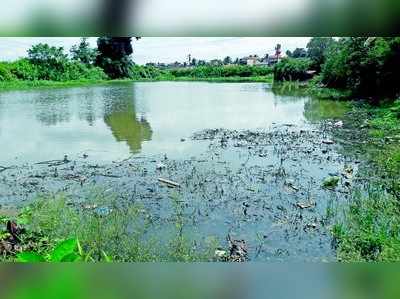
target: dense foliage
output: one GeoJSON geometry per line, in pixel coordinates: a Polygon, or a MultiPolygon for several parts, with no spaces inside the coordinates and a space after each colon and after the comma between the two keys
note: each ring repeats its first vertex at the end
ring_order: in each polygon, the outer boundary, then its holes
{"type": "Polygon", "coordinates": [[[306,58],[308,54],[306,50],[307,49],[301,48],[296,48],[292,53],[289,49],[286,53],[288,57],[295,58],[306,58]]]}
{"type": "Polygon", "coordinates": [[[298,59],[290,58],[283,58],[279,63],[275,65],[274,70],[274,79],[278,81],[284,81],[289,80],[289,81],[293,80],[293,81],[297,80],[302,81],[310,78],[310,76],[307,72],[311,65],[311,61],[306,58],[296,58],[298,59]]]}
{"type": "Polygon", "coordinates": [[[230,77],[247,77],[266,76],[272,73],[272,69],[268,67],[253,66],[228,65],[230,66],[199,66],[191,68],[179,68],[170,70],[170,74],[174,77],[181,77],[204,78],[230,77]]]}
{"type": "Polygon", "coordinates": [[[98,53],[97,49],[91,48],[87,40],[87,38],[82,38],[80,43],[81,44],[72,46],[71,50],[70,50],[72,57],[72,59],[83,63],[87,65],[93,65],[95,61],[98,54],[98,53]]]}
{"type": "Polygon", "coordinates": [[[133,50],[131,42],[132,38],[130,37],[100,37],[97,42],[99,54],[96,59],[96,65],[102,68],[109,77],[113,79],[122,78],[126,78],[130,77],[130,70],[133,64],[130,56],[133,52],[133,50]]]}
{"type": "Polygon", "coordinates": [[[17,80],[26,81],[35,81],[40,80],[59,81],[82,80],[103,80],[108,78],[103,71],[103,70],[97,67],[91,67],[75,61],[68,61],[68,60],[54,66],[46,66],[47,63],[34,63],[28,59],[24,58],[13,62],[0,62],[0,81],[13,81],[17,80]]]}
{"type": "Polygon", "coordinates": [[[311,59],[312,63],[310,67],[320,72],[321,66],[325,61],[326,53],[335,42],[334,38],[328,37],[313,37],[309,42],[306,47],[307,47],[307,57],[311,59]]]}
{"type": "Polygon", "coordinates": [[[129,78],[135,80],[141,80],[145,79],[152,80],[157,80],[162,78],[160,77],[166,74],[166,72],[161,70],[160,69],[153,66],[146,66],[132,65],[129,71],[129,78]]]}
{"type": "Polygon", "coordinates": [[[400,88],[400,37],[385,37],[374,38],[358,37],[356,38],[342,38],[330,48],[326,56],[326,61],[322,66],[321,81],[329,87],[351,89],[356,96],[366,96],[370,97],[385,96],[394,98],[399,94],[400,88]]]}
{"type": "Polygon", "coordinates": [[[12,81],[16,80],[29,81],[43,80],[54,81],[87,80],[99,80],[108,79],[102,69],[89,65],[88,65],[76,60],[70,60],[68,56],[64,53],[64,49],[61,47],[51,47],[46,44],[37,44],[28,50],[28,58],[19,59],[13,62],[4,62],[0,63],[0,81],[12,81]]]}

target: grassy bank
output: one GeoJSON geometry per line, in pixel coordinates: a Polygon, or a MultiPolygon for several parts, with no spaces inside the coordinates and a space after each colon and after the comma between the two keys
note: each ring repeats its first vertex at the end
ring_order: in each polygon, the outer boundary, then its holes
{"type": "Polygon", "coordinates": [[[51,88],[61,88],[76,87],[94,85],[115,83],[122,82],[127,82],[131,80],[84,80],[62,81],[56,81],[38,80],[36,81],[0,81],[0,91],[13,90],[35,89],[44,88],[44,89],[51,88]]]}
{"type": "Polygon", "coordinates": [[[158,262],[162,261],[177,262],[210,261],[216,261],[214,253],[217,244],[212,237],[204,240],[192,240],[190,236],[185,233],[185,223],[182,217],[182,203],[177,196],[170,196],[175,210],[170,230],[165,233],[166,241],[155,238],[149,230],[157,229],[152,222],[152,218],[142,206],[118,200],[116,196],[106,196],[101,193],[93,193],[91,197],[83,203],[73,203],[61,195],[40,198],[25,208],[15,217],[5,217],[0,215],[0,261],[85,261],[158,262]],[[60,251],[59,247],[64,247],[63,256],[55,258],[54,252],[60,251]]]}
{"type": "Polygon", "coordinates": [[[383,104],[378,107],[368,105],[358,108],[357,114],[364,117],[359,122],[359,129],[365,129],[364,144],[361,148],[372,168],[364,170],[362,175],[367,178],[366,187],[362,190],[355,191],[349,204],[344,213],[343,221],[334,225],[333,232],[337,242],[337,254],[339,259],[345,261],[400,261],[400,255],[400,164],[400,123],[399,119],[400,113],[400,101],[389,104],[383,104]]]}
{"type": "Polygon", "coordinates": [[[49,81],[45,80],[27,81],[0,81],[0,91],[15,90],[37,89],[60,88],[77,87],[95,85],[114,84],[130,82],[146,82],[169,81],[188,81],[211,82],[230,82],[234,83],[247,82],[261,82],[272,83],[273,79],[272,76],[244,77],[230,77],[208,78],[179,77],[178,77],[164,76],[157,78],[126,79],[112,80],[84,80],[62,81],[49,81]]]}

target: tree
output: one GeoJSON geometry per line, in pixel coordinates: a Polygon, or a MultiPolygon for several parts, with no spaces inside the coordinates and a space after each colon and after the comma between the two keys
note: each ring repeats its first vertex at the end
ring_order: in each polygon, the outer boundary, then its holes
{"type": "Polygon", "coordinates": [[[87,65],[93,65],[95,61],[98,54],[98,53],[97,49],[95,49],[91,48],[87,38],[82,38],[80,44],[78,45],[74,45],[70,50],[71,55],[73,60],[79,61],[87,65]]]}
{"type": "Polygon", "coordinates": [[[232,64],[232,60],[230,56],[228,56],[224,58],[223,63],[225,65],[227,65],[232,64]]]}
{"type": "Polygon", "coordinates": [[[291,57],[296,58],[303,58],[307,57],[307,51],[303,48],[296,48],[293,52],[291,57]]]}
{"type": "Polygon", "coordinates": [[[64,47],[51,47],[47,44],[40,43],[33,46],[28,50],[28,56],[29,60],[35,64],[45,65],[49,66],[53,66],[60,65],[68,61],[68,56],[64,52],[64,47]]]}
{"type": "Polygon", "coordinates": [[[299,80],[301,81],[311,78],[307,72],[309,68],[311,61],[306,58],[296,58],[298,59],[290,58],[284,58],[278,63],[274,67],[274,79],[278,81],[283,81],[287,80],[292,81],[299,80]]]}
{"type": "Polygon", "coordinates": [[[68,57],[64,52],[64,48],[51,46],[51,47],[47,44],[40,43],[33,46],[28,50],[28,59],[31,64],[35,66],[38,79],[45,80],[53,80],[57,81],[63,78],[69,62],[68,57]]]}
{"type": "Polygon", "coordinates": [[[308,43],[306,47],[307,49],[307,56],[311,59],[312,63],[312,68],[313,68],[318,71],[321,71],[321,67],[325,60],[325,57],[326,53],[329,49],[335,42],[334,38],[328,37],[313,37],[308,43]]]}
{"type": "Polygon", "coordinates": [[[99,54],[96,59],[96,65],[101,67],[110,78],[126,78],[130,76],[130,70],[133,65],[133,63],[130,56],[133,52],[133,48],[131,43],[132,39],[131,37],[100,37],[97,41],[98,48],[99,54]]]}
{"type": "Polygon", "coordinates": [[[191,63],[192,66],[196,66],[197,64],[198,63],[196,58],[192,58],[191,63]]]}
{"type": "Polygon", "coordinates": [[[351,90],[355,96],[362,96],[371,97],[377,99],[384,97],[393,98],[397,97],[400,92],[399,77],[400,79],[400,37],[378,37],[374,38],[360,37],[354,37],[350,38],[342,38],[329,50],[326,56],[326,60],[322,67],[321,76],[322,82],[329,87],[339,88],[343,88],[351,90]]]}

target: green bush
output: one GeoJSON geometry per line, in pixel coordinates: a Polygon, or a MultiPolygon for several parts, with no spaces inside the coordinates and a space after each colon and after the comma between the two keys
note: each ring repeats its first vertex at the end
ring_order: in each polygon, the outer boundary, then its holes
{"type": "Polygon", "coordinates": [[[133,65],[130,70],[130,78],[134,80],[148,79],[149,80],[155,80],[159,79],[164,72],[163,72],[159,69],[153,66],[147,66],[133,65]]]}
{"type": "Polygon", "coordinates": [[[323,83],[329,87],[338,88],[346,88],[352,91],[355,96],[379,97],[384,96],[390,98],[394,98],[399,94],[400,90],[399,80],[400,74],[400,37],[378,37],[374,38],[360,37],[355,37],[351,38],[343,38],[336,43],[329,51],[326,56],[326,60],[322,67],[321,75],[323,83]]]}
{"type": "Polygon", "coordinates": [[[10,64],[12,74],[19,80],[31,81],[38,80],[39,78],[39,68],[35,65],[31,63],[28,59],[24,58],[25,59],[20,59],[10,64]]]}
{"type": "Polygon", "coordinates": [[[101,68],[88,65],[78,62],[68,62],[64,67],[64,73],[60,76],[61,80],[61,81],[76,80],[102,80],[107,79],[107,76],[101,68]]]}
{"type": "Polygon", "coordinates": [[[172,76],[175,77],[209,78],[226,77],[247,77],[266,76],[272,73],[272,69],[268,67],[258,66],[248,66],[234,65],[232,66],[200,66],[189,68],[183,68],[173,69],[169,71],[172,76]]]}
{"type": "Polygon", "coordinates": [[[333,228],[333,234],[337,243],[337,254],[339,259],[343,261],[400,261],[400,238],[399,234],[400,224],[398,199],[389,194],[385,193],[380,189],[372,189],[366,194],[356,193],[353,198],[346,212],[343,222],[336,224],[333,228]]]}
{"type": "Polygon", "coordinates": [[[0,63],[0,81],[11,81],[13,80],[30,81],[44,80],[55,81],[91,80],[104,80],[108,78],[101,68],[83,64],[83,63],[76,61],[67,61],[60,65],[56,66],[36,64],[29,60],[24,58],[10,63],[0,63]]]}
{"type": "Polygon", "coordinates": [[[11,70],[10,63],[4,62],[0,62],[0,81],[11,81],[16,79],[14,75],[12,74],[11,70]]]}
{"type": "Polygon", "coordinates": [[[307,72],[311,65],[311,61],[306,58],[283,58],[279,63],[275,65],[274,70],[274,79],[278,81],[297,81],[295,80],[302,81],[308,79],[311,77],[307,72]]]}

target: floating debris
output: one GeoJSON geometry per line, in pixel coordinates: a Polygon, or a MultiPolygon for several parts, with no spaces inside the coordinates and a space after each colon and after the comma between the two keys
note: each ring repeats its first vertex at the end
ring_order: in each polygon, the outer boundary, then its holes
{"type": "MultiPolygon", "coordinates": [[[[339,151],[341,147],[321,146],[321,139],[333,138],[325,128],[332,129],[332,125],[319,130],[306,127],[290,127],[277,125],[271,129],[243,130],[212,129],[195,133],[191,138],[195,140],[207,140],[208,148],[203,152],[193,157],[170,159],[165,155],[143,156],[134,155],[122,161],[95,165],[79,159],[68,165],[57,167],[58,177],[54,176],[55,168],[48,165],[65,164],[64,160],[45,161],[41,164],[25,164],[9,170],[0,176],[0,203],[9,205],[10,199],[21,206],[43,193],[55,194],[61,192],[86,212],[101,216],[111,212],[108,208],[92,206],[88,199],[94,190],[111,190],[111,194],[118,194],[118,203],[127,207],[134,201],[141,204],[151,215],[150,234],[162,226],[172,224],[174,215],[169,201],[172,190],[167,188],[180,188],[176,194],[184,209],[182,213],[183,220],[195,226],[202,238],[210,232],[210,225],[215,225],[218,242],[231,231],[238,230],[247,240],[230,240],[229,247],[217,249],[215,259],[229,261],[263,260],[271,257],[271,253],[281,246],[284,239],[290,248],[284,248],[285,255],[298,259],[330,255],[330,236],[322,217],[325,208],[324,199],[330,192],[342,192],[342,189],[334,190],[322,189],[317,182],[322,182],[325,175],[340,177],[346,185],[343,172],[351,173],[349,166],[354,167],[357,156],[348,159],[339,151]],[[268,245],[268,252],[262,246],[256,234],[264,235],[273,233],[277,241],[268,245]],[[306,227],[312,229],[312,223],[318,223],[318,233],[306,234],[298,231],[306,227]],[[305,244],[312,244],[299,255],[297,249],[305,244]],[[319,200],[313,203],[310,199],[311,194],[319,200]],[[325,247],[321,250],[313,250],[321,245],[325,247]],[[256,254],[257,244],[262,247],[256,254]],[[325,150],[329,155],[320,154],[325,150]],[[247,244],[255,245],[248,249],[247,244]]],[[[338,138],[339,146],[342,139],[338,138]]]]}
{"type": "Polygon", "coordinates": [[[160,162],[161,163],[157,163],[156,165],[156,169],[158,170],[161,170],[166,168],[166,165],[165,164],[160,162]]]}
{"type": "Polygon", "coordinates": [[[166,184],[170,187],[180,187],[180,184],[173,181],[161,178],[158,178],[159,181],[166,184]]]}
{"type": "Polygon", "coordinates": [[[295,184],[293,180],[286,180],[284,184],[285,184],[285,186],[296,192],[300,190],[301,189],[297,186],[295,184]]]}
{"type": "Polygon", "coordinates": [[[321,141],[323,142],[321,143],[326,144],[334,144],[334,141],[330,139],[326,139],[321,141]]]}
{"type": "Polygon", "coordinates": [[[347,179],[351,179],[353,175],[353,168],[351,166],[347,166],[347,168],[346,166],[343,173],[342,173],[345,178],[347,179]]]}
{"type": "Polygon", "coordinates": [[[300,208],[301,209],[305,209],[312,208],[316,206],[316,203],[296,203],[296,206],[300,208]]]}
{"type": "Polygon", "coordinates": [[[228,234],[228,240],[230,249],[229,260],[229,261],[234,262],[245,262],[248,258],[247,248],[246,244],[244,240],[233,240],[228,234]]]}
{"type": "Polygon", "coordinates": [[[333,188],[337,186],[339,182],[340,178],[337,176],[331,176],[327,178],[323,181],[323,187],[329,188],[333,188]]]}
{"type": "Polygon", "coordinates": [[[215,253],[214,253],[216,257],[221,258],[226,258],[227,256],[227,252],[224,250],[219,249],[215,250],[215,253]]]}
{"type": "Polygon", "coordinates": [[[310,223],[306,225],[305,228],[308,229],[316,229],[317,228],[317,224],[315,223],[310,223]]]}
{"type": "Polygon", "coordinates": [[[333,127],[341,128],[343,125],[343,121],[338,121],[333,124],[335,126],[333,127]]]}

